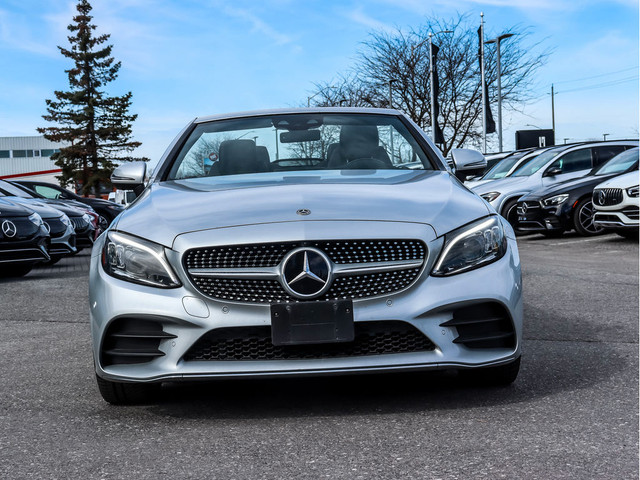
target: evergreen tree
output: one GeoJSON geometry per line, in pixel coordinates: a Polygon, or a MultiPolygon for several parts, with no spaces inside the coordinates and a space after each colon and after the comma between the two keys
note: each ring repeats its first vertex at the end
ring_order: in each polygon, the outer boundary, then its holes
{"type": "Polygon", "coordinates": [[[145,158],[131,158],[130,153],[142,143],[132,140],[132,123],[138,115],[129,113],[132,95],[131,91],[122,96],[108,96],[104,90],[105,85],[116,79],[121,63],[115,61],[111,54],[113,45],[100,46],[110,38],[109,34],[94,36],[95,25],[91,24],[92,16],[88,15],[92,8],[88,0],[80,0],[76,6],[78,13],[67,28],[73,34],[68,37],[70,49],[58,47],[62,55],[72,60],[75,65],[65,72],[69,75],[69,91],[54,91],[55,100],[46,100],[48,114],[42,116],[45,120],[57,125],[37,129],[47,140],[69,144],[51,157],[63,172],[57,177],[62,185],[78,181],[82,183],[82,193],[86,195],[90,193],[98,194],[101,184],[109,184],[109,178],[118,161],[149,160],[145,158]]]}

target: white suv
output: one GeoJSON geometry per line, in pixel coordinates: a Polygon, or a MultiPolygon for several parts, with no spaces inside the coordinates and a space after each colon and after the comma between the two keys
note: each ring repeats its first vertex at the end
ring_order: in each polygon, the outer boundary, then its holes
{"type": "Polygon", "coordinates": [[[614,230],[621,235],[628,238],[638,238],[639,214],[639,173],[635,171],[618,176],[598,185],[593,191],[593,204],[595,208],[594,224],[610,230],[614,230]]]}

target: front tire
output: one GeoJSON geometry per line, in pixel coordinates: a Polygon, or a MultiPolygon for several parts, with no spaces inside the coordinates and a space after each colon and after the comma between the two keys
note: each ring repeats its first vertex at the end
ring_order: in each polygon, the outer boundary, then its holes
{"type": "Polygon", "coordinates": [[[593,206],[591,198],[585,198],[580,201],[574,210],[573,219],[574,227],[577,233],[582,236],[591,236],[598,235],[604,232],[603,228],[594,224],[593,221],[593,206]]]}
{"type": "Polygon", "coordinates": [[[507,364],[493,367],[486,367],[474,369],[462,370],[459,372],[464,380],[474,385],[481,386],[507,386],[513,383],[516,379],[520,370],[521,356],[515,360],[507,364]]]}
{"type": "Polygon", "coordinates": [[[129,383],[113,382],[102,378],[96,375],[96,379],[100,393],[105,401],[114,405],[135,405],[151,403],[157,398],[160,390],[160,383],[129,383]]]}
{"type": "Polygon", "coordinates": [[[517,226],[517,209],[516,205],[518,200],[514,199],[507,202],[502,209],[501,214],[511,225],[515,231],[516,235],[521,235],[524,233],[518,231],[517,226]]]}

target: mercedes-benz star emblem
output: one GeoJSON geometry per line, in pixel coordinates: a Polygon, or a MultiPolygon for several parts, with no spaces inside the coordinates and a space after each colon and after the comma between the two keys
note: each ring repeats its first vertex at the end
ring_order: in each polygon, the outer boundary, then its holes
{"type": "Polygon", "coordinates": [[[522,207],[522,212],[525,213],[527,212],[528,208],[527,204],[525,203],[524,202],[522,206],[521,209],[522,207]]]}
{"type": "Polygon", "coordinates": [[[605,190],[600,190],[598,194],[598,202],[600,205],[604,205],[606,201],[606,195],[604,191],[605,190]]]}
{"type": "Polygon", "coordinates": [[[308,299],[317,297],[325,293],[330,288],[332,271],[330,259],[321,251],[317,249],[309,247],[302,247],[293,250],[287,254],[283,260],[281,270],[282,286],[292,295],[298,298],[308,299]]]}
{"type": "Polygon", "coordinates": [[[43,222],[43,226],[44,226],[48,234],[49,232],[50,234],[51,229],[50,225],[46,222],[43,222]]]}
{"type": "Polygon", "coordinates": [[[2,224],[2,231],[5,237],[9,238],[13,238],[16,234],[17,233],[17,229],[14,223],[8,220],[5,220],[2,224]]]}
{"type": "Polygon", "coordinates": [[[295,212],[299,215],[304,216],[306,216],[310,214],[312,212],[308,209],[300,209],[295,212]]]}

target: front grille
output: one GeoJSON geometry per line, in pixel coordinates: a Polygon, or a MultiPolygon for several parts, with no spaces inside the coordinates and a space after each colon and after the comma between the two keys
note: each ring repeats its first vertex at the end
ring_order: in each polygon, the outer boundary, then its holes
{"type": "Polygon", "coordinates": [[[633,220],[638,220],[639,218],[639,207],[635,206],[630,206],[632,207],[627,207],[622,210],[622,213],[629,218],[633,220]]]}
{"type": "Polygon", "coordinates": [[[63,236],[67,229],[67,226],[59,219],[51,218],[53,219],[48,219],[44,220],[44,221],[48,227],[49,233],[52,238],[58,238],[63,236]]]}
{"type": "Polygon", "coordinates": [[[33,237],[40,228],[37,226],[26,217],[0,217],[0,226],[6,221],[12,222],[16,230],[16,234],[12,237],[8,237],[4,235],[2,229],[0,228],[0,240],[11,242],[25,240],[33,237]]]}
{"type": "Polygon", "coordinates": [[[77,216],[79,217],[69,217],[73,226],[75,231],[77,232],[81,232],[88,228],[90,224],[81,216],[77,216]]]}
{"type": "Polygon", "coordinates": [[[6,249],[0,248],[0,263],[11,263],[16,262],[16,263],[32,261],[35,263],[48,259],[47,255],[40,249],[34,248],[6,249]]]}
{"type": "Polygon", "coordinates": [[[392,266],[384,271],[353,272],[336,277],[328,291],[320,297],[313,298],[312,301],[320,301],[346,299],[361,299],[398,292],[410,286],[418,277],[427,252],[426,246],[419,240],[398,239],[394,240],[354,240],[295,242],[253,245],[239,245],[193,249],[186,252],[183,258],[185,267],[193,283],[200,292],[215,299],[253,303],[264,303],[309,301],[295,298],[287,292],[276,278],[262,278],[258,275],[235,278],[232,274],[234,268],[273,268],[278,266],[288,252],[300,247],[313,247],[323,251],[335,265],[365,264],[369,266],[386,262],[415,261],[419,265],[392,266]],[[219,276],[209,276],[201,272],[191,272],[192,269],[225,269],[227,273],[219,276]]]}
{"type": "Polygon", "coordinates": [[[110,324],[105,335],[102,348],[101,361],[103,366],[119,364],[136,364],[148,362],[158,357],[164,356],[163,352],[159,350],[159,345],[162,340],[176,338],[175,335],[164,332],[162,326],[159,322],[133,318],[119,318],[110,324]]]}
{"type": "Polygon", "coordinates": [[[436,347],[432,342],[411,324],[399,321],[386,321],[382,322],[358,322],[354,323],[355,337],[352,342],[299,345],[274,346],[271,339],[271,326],[241,327],[231,327],[212,330],[199,339],[184,356],[184,361],[229,361],[290,360],[338,358],[431,351],[436,347]]]}
{"type": "Polygon", "coordinates": [[[375,262],[401,260],[416,260],[425,258],[426,248],[422,241],[412,240],[345,240],[341,241],[319,241],[242,245],[202,248],[189,250],[185,254],[185,265],[187,269],[194,268],[232,268],[255,267],[270,267],[277,266],[288,252],[299,247],[314,247],[324,251],[334,263],[341,264],[375,262]]]}
{"type": "Polygon", "coordinates": [[[529,201],[525,201],[523,202],[519,202],[517,206],[517,214],[520,215],[524,215],[529,212],[533,210],[536,210],[541,208],[541,206],[539,202],[529,201]]]}
{"type": "Polygon", "coordinates": [[[593,198],[592,200],[594,205],[603,206],[609,206],[618,204],[622,202],[623,198],[623,193],[622,189],[618,188],[606,188],[602,189],[597,189],[593,191],[593,198]]]}
{"type": "Polygon", "coordinates": [[[516,344],[516,338],[513,325],[505,308],[498,304],[488,302],[455,309],[453,313],[454,318],[440,325],[446,327],[456,327],[458,337],[452,342],[472,349],[493,348],[514,348],[516,344]]]}

